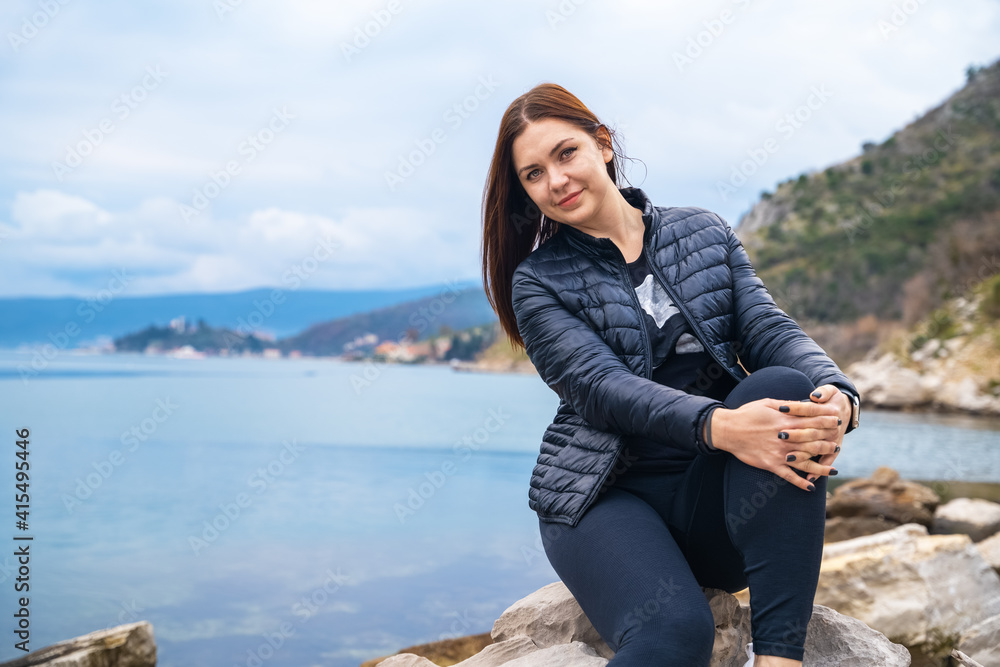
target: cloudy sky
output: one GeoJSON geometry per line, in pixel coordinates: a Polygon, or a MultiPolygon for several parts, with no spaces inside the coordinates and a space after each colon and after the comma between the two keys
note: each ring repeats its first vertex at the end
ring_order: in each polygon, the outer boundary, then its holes
{"type": "Polygon", "coordinates": [[[0,147],[0,296],[90,296],[125,276],[129,295],[238,290],[282,285],[290,270],[298,270],[300,286],[311,289],[396,288],[479,279],[481,193],[500,117],[511,100],[542,81],[565,85],[622,135],[634,165],[626,174],[658,204],[709,207],[735,225],[761,192],[792,176],[848,159],[865,140],[881,141],[962,86],[967,66],[989,64],[1000,58],[1000,4],[995,0],[805,3],[788,0],[722,0],[704,3],[642,0],[518,0],[490,3],[449,0],[312,1],[308,0],[176,0],[158,3],[117,0],[9,0],[0,5],[0,114],[5,138],[0,147]],[[771,138],[777,147],[739,188],[724,194],[718,187],[771,138]]]}

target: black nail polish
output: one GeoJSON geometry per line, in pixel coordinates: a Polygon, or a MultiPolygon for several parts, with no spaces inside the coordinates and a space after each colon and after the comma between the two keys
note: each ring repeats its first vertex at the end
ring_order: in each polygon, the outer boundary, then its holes
{"type": "Polygon", "coordinates": [[[814,491],[815,490],[815,486],[813,484],[809,484],[808,486],[808,490],[810,491],[814,491]]]}
{"type": "Polygon", "coordinates": [[[840,447],[839,445],[835,447],[835,453],[840,451],[841,449],[841,445],[840,447]]]}
{"type": "Polygon", "coordinates": [[[835,476],[835,475],[839,474],[839,471],[837,469],[833,468],[831,468],[830,473],[831,476],[835,476]]]}
{"type": "Polygon", "coordinates": [[[793,454],[788,454],[786,457],[786,461],[789,462],[793,462],[796,460],[796,456],[793,454]]]}
{"type": "Polygon", "coordinates": [[[784,413],[788,413],[790,410],[789,406],[784,405],[779,407],[779,411],[784,413]]]}
{"type": "Polygon", "coordinates": [[[842,421],[839,417],[838,420],[838,426],[842,425],[842,421]]]}
{"type": "Polygon", "coordinates": [[[822,393],[818,391],[816,391],[812,393],[812,396],[819,398],[822,396],[822,393]]]}
{"type": "Polygon", "coordinates": [[[780,439],[788,439],[789,436],[788,436],[787,432],[779,432],[778,437],[780,439]]]}

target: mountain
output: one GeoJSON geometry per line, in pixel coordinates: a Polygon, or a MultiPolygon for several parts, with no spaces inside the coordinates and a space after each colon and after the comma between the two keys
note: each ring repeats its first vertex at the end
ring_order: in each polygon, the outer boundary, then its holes
{"type": "Polygon", "coordinates": [[[99,293],[90,298],[47,298],[29,297],[0,299],[0,348],[49,344],[64,348],[86,347],[140,330],[154,324],[165,325],[182,315],[189,326],[201,319],[212,326],[248,332],[252,330],[263,331],[275,337],[294,335],[313,324],[435,295],[451,289],[462,289],[479,284],[471,282],[445,288],[435,285],[403,290],[286,290],[266,288],[227,293],[201,293],[130,297],[99,293]]]}
{"type": "Polygon", "coordinates": [[[984,68],[969,67],[966,84],[949,98],[879,144],[865,143],[860,154],[850,160],[782,182],[773,193],[767,193],[735,226],[758,273],[780,306],[840,357],[856,359],[884,337],[881,333],[908,327],[930,314],[947,300],[970,292],[984,279],[1000,271],[1000,63],[984,68]]]}
{"type": "Polygon", "coordinates": [[[367,311],[310,326],[299,334],[278,340],[277,345],[284,354],[296,349],[308,355],[341,355],[344,351],[344,346],[373,333],[378,340],[395,342],[423,340],[442,331],[457,330],[498,322],[481,285],[471,288],[439,290],[438,294],[399,304],[367,311]]]}

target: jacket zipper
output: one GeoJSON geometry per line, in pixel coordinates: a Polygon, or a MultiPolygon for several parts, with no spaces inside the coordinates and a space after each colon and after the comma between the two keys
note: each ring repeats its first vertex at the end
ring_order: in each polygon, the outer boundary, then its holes
{"type": "MultiPolygon", "coordinates": [[[[611,244],[618,252],[624,267],[624,273],[626,285],[639,315],[640,321],[640,330],[644,345],[645,357],[646,361],[645,366],[645,379],[651,379],[652,374],[652,370],[651,366],[652,358],[651,342],[648,337],[644,316],[644,312],[633,287],[627,261],[625,259],[623,254],[618,246],[612,242],[611,244]]],[[[645,243],[642,251],[645,253],[645,243]]]]}
{"type": "MultiPolygon", "coordinates": [[[[654,277],[660,284],[675,305],[686,319],[689,326],[703,346],[717,363],[738,381],[742,379],[735,376],[729,368],[728,364],[719,358],[713,347],[708,344],[700,329],[695,323],[686,306],[675,296],[667,285],[667,281],[658,274],[658,268],[648,252],[645,243],[643,246],[642,251],[646,258],[650,270],[654,277]]],[[[625,260],[623,254],[621,259],[625,260]]],[[[634,296],[634,288],[632,291],[634,296]]]]}

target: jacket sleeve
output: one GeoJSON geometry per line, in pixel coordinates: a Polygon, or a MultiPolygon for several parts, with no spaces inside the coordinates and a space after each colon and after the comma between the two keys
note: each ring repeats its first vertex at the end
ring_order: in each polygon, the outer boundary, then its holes
{"type": "MultiPolygon", "coordinates": [[[[781,365],[798,369],[811,379],[815,385],[832,384],[861,398],[858,390],[837,365],[814,340],[809,337],[794,320],[778,307],[755,272],[744,247],[726,221],[719,217],[727,230],[730,267],[733,277],[735,321],[740,344],[739,355],[749,372],[768,366],[781,365]]],[[[847,431],[853,430],[849,424],[847,431]]]]}
{"type": "Polygon", "coordinates": [[[597,429],[627,435],[637,435],[656,440],[667,440],[702,453],[719,451],[708,447],[701,436],[700,427],[708,411],[724,404],[711,398],[692,395],[636,375],[589,325],[569,311],[531,269],[522,263],[513,275],[512,302],[518,326],[529,358],[544,382],[581,417],[597,429]]]}

